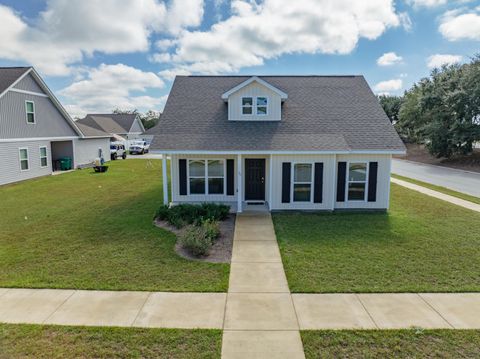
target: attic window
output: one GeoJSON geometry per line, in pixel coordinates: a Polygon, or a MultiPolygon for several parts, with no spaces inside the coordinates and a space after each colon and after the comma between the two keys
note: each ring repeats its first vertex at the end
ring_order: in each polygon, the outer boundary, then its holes
{"type": "Polygon", "coordinates": [[[256,114],[259,115],[267,115],[267,111],[268,101],[266,97],[257,97],[256,100],[256,114]]]}
{"type": "Polygon", "coordinates": [[[251,97],[243,97],[242,100],[242,114],[245,115],[252,115],[253,113],[253,98],[251,97]]]}

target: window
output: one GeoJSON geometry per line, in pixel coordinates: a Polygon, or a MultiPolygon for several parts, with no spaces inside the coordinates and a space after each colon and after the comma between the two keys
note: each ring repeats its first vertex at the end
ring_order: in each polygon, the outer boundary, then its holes
{"type": "Polygon", "coordinates": [[[224,180],[225,182],[224,173],[225,172],[224,165],[224,160],[189,160],[189,184],[190,194],[224,194],[224,180]]]}
{"type": "Polygon", "coordinates": [[[294,164],[293,179],[293,202],[311,202],[312,184],[312,164],[300,164],[294,164]]]}
{"type": "Polygon", "coordinates": [[[29,169],[28,148],[21,148],[19,149],[20,167],[23,172],[24,171],[29,170],[29,169]]]}
{"type": "Polygon", "coordinates": [[[47,153],[47,147],[43,146],[44,147],[40,147],[40,166],[43,168],[48,166],[47,153]]]}
{"type": "Polygon", "coordinates": [[[34,102],[32,101],[26,101],[26,117],[27,123],[31,124],[35,124],[35,119],[34,102]]]}
{"type": "Polygon", "coordinates": [[[367,175],[367,163],[349,163],[348,190],[348,200],[356,201],[357,200],[365,200],[366,187],[367,175]]]}
{"type": "Polygon", "coordinates": [[[242,100],[242,114],[245,115],[252,115],[253,113],[253,98],[251,97],[243,97],[242,100]]]}
{"type": "Polygon", "coordinates": [[[257,97],[256,102],[256,114],[259,115],[267,115],[267,113],[268,101],[266,97],[257,97]]]}

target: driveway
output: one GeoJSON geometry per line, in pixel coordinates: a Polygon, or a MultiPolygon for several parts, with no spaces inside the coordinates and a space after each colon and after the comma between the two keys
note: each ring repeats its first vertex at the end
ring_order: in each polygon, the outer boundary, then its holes
{"type": "Polygon", "coordinates": [[[392,172],[396,174],[447,188],[474,196],[480,197],[480,173],[477,173],[437,166],[424,164],[404,160],[392,159],[392,172]]]}

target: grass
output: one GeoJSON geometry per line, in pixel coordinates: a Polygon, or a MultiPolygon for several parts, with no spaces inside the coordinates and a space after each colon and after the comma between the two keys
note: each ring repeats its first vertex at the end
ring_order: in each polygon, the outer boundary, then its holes
{"type": "Polygon", "coordinates": [[[352,331],[348,330],[342,331],[305,331],[301,332],[306,358],[411,358],[480,358],[480,331],[476,330],[411,330],[374,330],[352,331]]]}
{"type": "Polygon", "coordinates": [[[392,184],[391,208],[388,213],[348,213],[344,212],[308,214],[304,213],[280,213],[273,216],[275,228],[290,289],[294,292],[463,292],[480,291],[480,213],[475,212],[419,193],[397,185],[392,184]]]}
{"type": "Polygon", "coordinates": [[[478,204],[480,204],[480,198],[473,196],[460,192],[455,191],[444,187],[435,185],[407,177],[402,176],[394,174],[392,174],[392,177],[424,187],[452,196],[468,201],[478,204]]]}
{"type": "Polygon", "coordinates": [[[220,330],[193,330],[159,329],[80,327],[6,324],[0,324],[0,336],[1,348],[0,358],[33,358],[37,359],[46,358],[165,358],[220,358],[222,334],[220,330]]]}
{"type": "Polygon", "coordinates": [[[0,187],[0,200],[3,210],[0,219],[0,287],[65,288],[113,290],[191,291],[211,291],[224,292],[228,287],[229,265],[188,261],[178,256],[174,250],[175,237],[172,233],[154,226],[152,221],[155,210],[162,204],[161,160],[128,160],[111,162],[108,173],[95,175],[91,169],[78,171],[57,176],[51,176],[0,187]]]}

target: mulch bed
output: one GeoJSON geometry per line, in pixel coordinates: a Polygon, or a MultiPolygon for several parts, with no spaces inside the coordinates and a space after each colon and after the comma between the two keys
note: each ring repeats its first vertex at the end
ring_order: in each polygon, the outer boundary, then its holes
{"type": "Polygon", "coordinates": [[[413,144],[406,144],[407,150],[407,156],[394,156],[394,157],[422,163],[453,168],[463,170],[476,172],[480,172],[480,149],[476,148],[471,155],[459,156],[450,159],[442,158],[437,158],[429,154],[423,145],[413,144]]]}
{"type": "MultiPolygon", "coordinates": [[[[213,245],[208,255],[207,256],[197,257],[193,256],[176,242],[175,249],[176,253],[182,257],[190,260],[215,263],[230,263],[231,259],[235,224],[235,214],[229,214],[226,220],[219,222],[220,232],[220,236],[213,245]]],[[[154,223],[157,227],[171,231],[177,236],[181,234],[185,231],[185,227],[179,229],[165,221],[156,219],[154,223]]]]}

